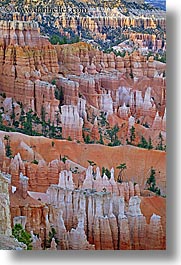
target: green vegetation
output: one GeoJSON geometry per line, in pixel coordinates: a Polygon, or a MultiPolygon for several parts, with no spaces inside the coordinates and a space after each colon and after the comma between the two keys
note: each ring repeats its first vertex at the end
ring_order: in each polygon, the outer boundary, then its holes
{"type": "Polygon", "coordinates": [[[56,243],[57,243],[58,245],[59,241],[56,236],[57,233],[54,227],[53,228],[52,226],[51,231],[49,231],[49,236],[48,240],[49,246],[47,247],[50,247],[51,242],[54,237],[56,243]]]}
{"type": "Polygon", "coordinates": [[[67,156],[63,156],[65,157],[61,158],[61,160],[65,165],[67,158],[68,160],[67,156]]]}
{"type": "Polygon", "coordinates": [[[155,60],[163,63],[166,63],[166,52],[162,53],[164,54],[160,54],[156,53],[156,55],[154,57],[155,60]]]}
{"type": "Polygon", "coordinates": [[[88,162],[90,166],[95,166],[97,164],[95,162],[91,160],[87,160],[87,162],[88,162]]]}
{"type": "Polygon", "coordinates": [[[23,243],[27,245],[27,250],[32,250],[32,247],[31,242],[32,244],[31,235],[29,233],[24,230],[21,224],[17,224],[13,227],[12,232],[12,234],[18,241],[23,243]]]}
{"type": "Polygon", "coordinates": [[[100,123],[102,127],[108,125],[107,118],[106,117],[106,113],[102,112],[100,114],[100,123]]]}
{"type": "Polygon", "coordinates": [[[56,85],[56,80],[54,78],[51,83],[52,85],[56,85]]]}
{"type": "Polygon", "coordinates": [[[12,111],[11,118],[13,122],[13,125],[15,125],[15,108],[13,102],[13,98],[12,101],[12,111]]]}
{"type": "Polygon", "coordinates": [[[106,169],[108,168],[102,167],[102,176],[105,174],[108,178],[109,180],[111,178],[111,174],[110,170],[106,169]]]}
{"type": "Polygon", "coordinates": [[[162,150],[164,150],[163,143],[163,138],[161,132],[160,132],[158,137],[159,141],[158,146],[157,144],[156,150],[164,151],[162,150]]]}
{"type": "Polygon", "coordinates": [[[88,134],[84,137],[84,141],[86,144],[90,144],[91,142],[90,136],[88,134]]]}
{"type": "Polygon", "coordinates": [[[84,132],[83,134],[83,138],[85,143],[88,144],[92,144],[94,143],[93,139],[92,141],[89,134],[88,134],[85,136],[84,132]]]}
{"type": "Polygon", "coordinates": [[[142,135],[140,143],[138,144],[138,148],[139,147],[143,148],[148,149],[148,143],[144,137],[142,135]]]}
{"type": "Polygon", "coordinates": [[[147,180],[146,184],[148,185],[148,190],[149,190],[157,194],[157,195],[161,195],[160,189],[157,187],[156,186],[156,177],[155,179],[156,172],[154,168],[152,166],[151,168],[150,175],[148,179],[147,180]]]}
{"type": "Polygon", "coordinates": [[[123,173],[127,168],[126,163],[121,163],[121,164],[116,167],[116,168],[120,170],[118,176],[117,182],[122,183],[123,179],[123,173]]]}
{"type": "Polygon", "coordinates": [[[119,132],[119,128],[118,125],[116,125],[111,129],[109,129],[106,131],[109,137],[111,142],[107,145],[112,146],[118,146],[122,143],[121,142],[118,138],[117,133],[119,132]]]}
{"type": "Polygon", "coordinates": [[[148,144],[148,150],[154,149],[153,148],[151,137],[149,137],[148,144]]]}
{"type": "MultiPolygon", "coordinates": [[[[15,121],[14,118],[14,114],[11,115],[11,118],[13,118],[13,127],[12,124],[6,125],[3,124],[3,113],[4,112],[0,113],[0,130],[2,130],[8,132],[19,132],[27,135],[34,136],[42,136],[42,135],[46,137],[58,139],[62,139],[62,128],[57,126],[55,127],[54,123],[51,124],[50,119],[46,122],[46,113],[45,108],[43,105],[41,108],[41,117],[39,118],[37,114],[32,109],[25,113],[22,103],[19,103],[21,110],[19,121],[15,121]]],[[[57,125],[59,122],[59,113],[58,111],[57,120],[57,125]]]]}
{"type": "Polygon", "coordinates": [[[72,141],[72,139],[69,135],[67,139],[68,141],[72,141]]]}
{"type": "Polygon", "coordinates": [[[5,146],[6,154],[7,157],[12,158],[12,152],[10,144],[10,139],[9,135],[5,135],[4,138],[4,139],[6,142],[5,146]]]}
{"type": "Polygon", "coordinates": [[[38,162],[35,158],[31,163],[38,165],[38,162]]]}
{"type": "Polygon", "coordinates": [[[136,137],[135,131],[135,127],[133,125],[130,130],[130,142],[127,138],[126,142],[127,140],[127,144],[131,144],[132,145],[136,137]]]}
{"type": "Polygon", "coordinates": [[[69,44],[76,43],[80,41],[79,36],[76,35],[76,36],[70,38],[70,39],[65,36],[62,36],[56,35],[55,34],[51,36],[50,39],[50,43],[53,45],[58,45],[69,44]]]}
{"type": "Polygon", "coordinates": [[[103,137],[101,131],[100,133],[100,138],[98,142],[100,144],[104,145],[104,142],[103,137]]]}

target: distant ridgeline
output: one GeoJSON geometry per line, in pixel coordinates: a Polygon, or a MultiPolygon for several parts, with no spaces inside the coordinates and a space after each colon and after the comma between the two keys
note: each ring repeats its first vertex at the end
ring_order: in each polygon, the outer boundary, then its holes
{"type": "Polygon", "coordinates": [[[166,0],[145,0],[145,3],[148,3],[153,5],[154,6],[166,11],[166,0]]]}

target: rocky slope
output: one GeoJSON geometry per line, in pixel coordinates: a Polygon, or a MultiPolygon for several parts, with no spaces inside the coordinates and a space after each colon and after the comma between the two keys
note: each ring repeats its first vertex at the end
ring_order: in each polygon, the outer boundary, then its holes
{"type": "Polygon", "coordinates": [[[3,2],[0,6],[0,17],[3,19],[7,18],[8,20],[13,18],[19,20],[20,18],[24,20],[35,20],[38,22],[42,32],[51,37],[52,35],[55,43],[57,41],[70,43],[79,39],[84,41],[91,42],[102,49],[107,49],[123,41],[129,37],[130,32],[147,32],[151,37],[150,30],[158,35],[158,39],[162,38],[166,28],[166,16],[165,11],[161,10],[160,9],[141,2],[132,3],[136,1],[111,1],[104,3],[101,1],[61,1],[57,0],[52,3],[52,1],[44,1],[46,2],[38,1],[34,2],[20,1],[9,1],[3,2]],[[10,5],[9,12],[5,11],[8,4],[10,5]],[[54,38],[55,34],[60,38],[54,38]],[[17,12],[21,13],[18,16],[17,12]]]}
{"type": "MultiPolygon", "coordinates": [[[[32,188],[39,189],[41,190],[45,184],[45,192],[50,182],[51,184],[54,178],[55,183],[58,183],[58,172],[65,167],[63,162],[57,162],[60,163],[56,165],[56,160],[60,161],[60,157],[66,156],[71,160],[85,168],[89,165],[87,160],[94,161],[100,168],[104,167],[109,169],[114,168],[117,176],[119,170],[115,168],[122,163],[126,163],[127,166],[125,179],[123,180],[137,182],[143,189],[149,176],[151,167],[155,168],[156,172],[156,183],[164,194],[166,190],[166,155],[164,152],[152,150],[146,150],[129,146],[110,147],[99,145],[93,145],[79,144],[74,142],[54,140],[55,144],[52,148],[52,140],[41,137],[32,137],[16,133],[9,133],[13,155],[20,153],[24,166],[26,169],[26,173],[30,179],[30,184],[32,181],[32,188]],[[34,160],[34,156],[39,162],[38,166],[31,163],[34,160]],[[53,172],[56,172],[51,178],[51,167],[53,172]],[[36,178],[36,174],[38,177],[38,184],[36,178]],[[55,161],[54,163],[50,164],[51,161],[55,161]],[[54,177],[56,173],[57,177],[54,177]]],[[[20,163],[17,158],[11,161],[12,166],[10,167],[14,168],[13,164],[17,164],[14,174],[18,176],[21,171],[20,163]]],[[[4,156],[4,168],[10,166],[10,159],[9,161],[4,156]]],[[[7,133],[4,132],[0,132],[1,141],[7,133]]]]}
{"type": "MultiPolygon", "coordinates": [[[[13,225],[19,222],[31,234],[33,249],[95,250],[166,249],[166,239],[165,198],[156,195],[166,196],[166,93],[165,64],[155,61],[154,57],[145,55],[138,50],[119,56],[112,52],[106,53],[85,42],[53,46],[47,39],[40,34],[38,24],[31,18],[27,21],[21,20],[19,15],[15,13],[13,21],[0,21],[0,170],[2,174],[0,181],[1,214],[0,219],[0,227],[3,235],[10,236],[13,225]],[[55,228],[56,236],[50,240],[51,227],[55,228]]],[[[88,23],[88,28],[96,32],[95,23],[88,23]]],[[[115,20],[118,24],[123,22],[115,20]]]]}
{"type": "MultiPolygon", "coordinates": [[[[19,177],[19,185],[13,194],[10,188],[11,210],[11,216],[13,224],[21,223],[27,231],[31,233],[33,250],[40,250],[42,247],[47,248],[48,236],[52,226],[55,229],[58,246],[53,240],[49,249],[70,250],[136,250],[140,249],[144,250],[148,249],[159,250],[165,249],[165,214],[164,207],[165,199],[157,197],[147,198],[139,197],[140,193],[138,183],[134,186],[132,182],[123,182],[117,185],[114,178],[114,171],[111,171],[111,178],[109,182],[106,175],[101,178],[98,167],[93,177],[93,174],[91,165],[86,172],[86,177],[81,188],[76,188],[70,171],[65,170],[60,172],[58,185],[50,185],[46,193],[42,194],[34,192],[27,192],[28,185],[27,178],[21,173],[19,177]],[[92,181],[94,188],[89,186],[92,181]],[[39,195],[39,200],[34,198],[39,195]]],[[[11,244],[11,240],[6,239],[3,245],[3,249],[11,244]]],[[[2,177],[0,181],[2,185],[2,177]]],[[[4,215],[1,219],[4,220],[4,215]]]]}

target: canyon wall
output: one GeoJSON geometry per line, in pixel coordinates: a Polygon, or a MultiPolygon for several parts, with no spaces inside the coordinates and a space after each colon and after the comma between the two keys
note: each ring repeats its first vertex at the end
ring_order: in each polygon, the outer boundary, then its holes
{"type": "Polygon", "coordinates": [[[12,233],[11,226],[11,222],[10,205],[9,191],[8,188],[9,182],[1,173],[0,175],[0,233],[1,235],[10,236],[12,233]]]}
{"type": "MultiPolygon", "coordinates": [[[[116,167],[121,163],[126,163],[127,167],[123,179],[125,181],[130,181],[138,183],[143,189],[148,178],[149,178],[151,166],[156,170],[156,182],[164,195],[166,191],[166,169],[165,165],[166,153],[161,151],[140,149],[141,148],[130,146],[124,146],[112,147],[95,144],[87,145],[65,140],[61,141],[54,139],[54,146],[52,146],[52,140],[42,137],[32,137],[17,133],[7,133],[0,131],[0,137],[3,141],[5,135],[9,134],[12,145],[11,147],[14,155],[15,155],[19,152],[22,160],[24,160],[22,169],[16,158],[11,161],[8,158],[4,160],[3,167],[5,171],[10,172],[13,168],[12,174],[14,179],[25,169],[26,175],[30,180],[31,189],[37,191],[45,191],[51,183],[58,184],[58,173],[64,169],[68,169],[69,166],[60,161],[60,156],[62,157],[67,156],[69,160],[74,162],[82,167],[87,168],[88,164],[87,160],[94,161],[100,168],[104,167],[111,170],[112,166],[115,170],[115,175],[118,176],[119,171],[116,167]],[[39,162],[37,165],[33,163],[34,155],[39,162]],[[36,146],[32,149],[30,146],[36,146]],[[38,183],[42,186],[37,185],[38,183]]],[[[71,169],[75,169],[74,165],[71,169]]],[[[78,176],[76,172],[75,176],[78,176]]]]}

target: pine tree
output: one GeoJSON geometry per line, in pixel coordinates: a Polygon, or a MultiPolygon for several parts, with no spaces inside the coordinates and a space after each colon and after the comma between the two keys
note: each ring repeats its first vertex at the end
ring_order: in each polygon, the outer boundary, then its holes
{"type": "Polygon", "coordinates": [[[117,181],[121,183],[122,183],[123,179],[122,180],[123,174],[123,173],[127,168],[126,163],[121,163],[120,165],[116,167],[116,168],[120,170],[118,176],[118,180],[117,181]]]}
{"type": "Polygon", "coordinates": [[[130,140],[131,144],[132,144],[136,137],[135,132],[135,128],[133,125],[130,130],[130,140]]]}
{"type": "Polygon", "coordinates": [[[17,224],[13,227],[12,232],[13,236],[20,242],[21,242],[27,245],[27,250],[32,250],[32,247],[31,242],[32,244],[31,235],[29,233],[24,230],[21,224],[17,224]]]}
{"type": "Polygon", "coordinates": [[[99,143],[103,145],[104,145],[104,142],[103,137],[101,132],[100,134],[100,138],[99,143]]]}
{"type": "Polygon", "coordinates": [[[15,109],[14,104],[12,99],[12,111],[11,118],[13,122],[13,125],[15,125],[15,109]]]}
{"type": "Polygon", "coordinates": [[[103,167],[102,168],[102,176],[105,174],[108,178],[109,180],[111,177],[111,173],[107,168],[103,167]]]}
{"type": "Polygon", "coordinates": [[[163,143],[163,138],[161,133],[160,131],[159,135],[158,139],[159,137],[159,142],[156,148],[156,150],[160,150],[163,151],[164,150],[163,143]]]}
{"type": "Polygon", "coordinates": [[[149,150],[153,149],[152,140],[151,142],[151,137],[149,137],[148,144],[148,150],[149,150]]]}
{"type": "Polygon", "coordinates": [[[145,138],[142,136],[141,139],[140,144],[139,142],[138,147],[145,148],[147,149],[148,148],[148,144],[145,138]]]}
{"type": "Polygon", "coordinates": [[[159,188],[157,187],[156,186],[156,179],[155,177],[156,173],[155,168],[154,170],[152,166],[151,168],[150,177],[148,178],[146,183],[148,186],[148,190],[153,191],[151,192],[155,192],[159,197],[161,194],[161,192],[159,188]]]}
{"type": "Polygon", "coordinates": [[[10,158],[12,157],[12,152],[10,144],[10,139],[9,135],[5,135],[4,138],[5,142],[6,140],[5,148],[6,152],[6,156],[10,158]]]}

